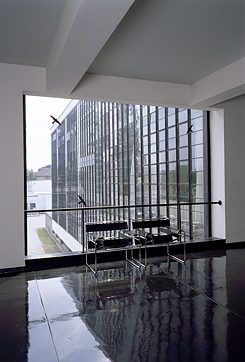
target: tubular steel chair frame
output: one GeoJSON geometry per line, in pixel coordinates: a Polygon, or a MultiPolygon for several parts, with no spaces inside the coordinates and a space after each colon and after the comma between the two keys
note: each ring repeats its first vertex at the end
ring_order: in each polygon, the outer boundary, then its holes
{"type": "MultiPolygon", "coordinates": [[[[138,220],[132,221],[132,228],[137,231],[137,235],[134,236],[134,240],[138,242],[139,248],[139,260],[132,259],[142,267],[146,268],[147,264],[147,235],[150,234],[143,230],[147,228],[152,228],[159,227],[160,233],[156,236],[163,237],[163,242],[158,244],[167,247],[167,256],[180,263],[185,264],[186,260],[186,235],[184,230],[173,231],[170,226],[170,222],[169,218],[158,218],[160,219],[148,220],[138,220]],[[174,255],[170,253],[170,245],[176,245],[182,244],[182,237],[183,239],[183,259],[179,258],[174,255]],[[142,262],[141,251],[142,245],[145,250],[144,265],[142,262]],[[175,238],[175,240],[170,240],[164,242],[164,238],[169,240],[168,235],[171,238],[175,238]],[[177,244],[176,240],[178,240],[178,244],[177,244]]],[[[154,233],[152,241],[154,245],[154,233]]]]}
{"type": "MultiPolygon", "coordinates": [[[[110,231],[115,231],[128,230],[128,225],[127,221],[123,220],[124,221],[105,221],[93,223],[87,223],[85,226],[87,235],[86,240],[86,266],[93,272],[96,277],[98,269],[97,255],[97,251],[96,239],[89,238],[89,236],[92,232],[92,235],[97,232],[110,231]],[[95,247],[93,248],[94,254],[94,270],[91,266],[88,261],[89,247],[89,241],[95,247]]],[[[133,258],[131,259],[128,258],[128,251],[131,250],[131,257],[132,255],[132,250],[129,244],[129,240],[132,241],[132,237],[124,233],[121,240],[125,239],[125,243],[122,242],[122,246],[114,247],[109,247],[111,246],[106,247],[102,246],[100,250],[108,250],[112,251],[121,250],[125,250],[125,260],[131,264],[139,269],[140,267],[139,265],[133,258]],[[128,238],[128,243],[126,241],[128,238]],[[123,244],[128,244],[124,245],[123,244]]],[[[106,238],[105,241],[110,241],[110,238],[106,238]]],[[[111,238],[111,240],[115,240],[115,238],[111,238]]]]}

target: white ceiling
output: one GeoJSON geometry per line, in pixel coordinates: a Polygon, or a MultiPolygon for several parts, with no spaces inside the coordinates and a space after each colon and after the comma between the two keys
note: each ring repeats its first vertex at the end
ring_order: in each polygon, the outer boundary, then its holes
{"type": "Polygon", "coordinates": [[[66,0],[0,0],[0,62],[25,65],[46,67],[57,28],[63,11],[66,0]]]}
{"type": "Polygon", "coordinates": [[[47,90],[72,96],[74,90],[81,89],[99,77],[116,77],[166,83],[180,84],[199,86],[199,81],[245,57],[245,0],[77,0],[0,0],[0,62],[41,67],[46,68],[47,80],[47,90]]]}

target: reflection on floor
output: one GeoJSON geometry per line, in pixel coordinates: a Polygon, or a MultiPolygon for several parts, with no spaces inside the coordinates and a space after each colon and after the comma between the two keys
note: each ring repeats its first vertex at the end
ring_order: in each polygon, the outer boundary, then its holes
{"type": "Polygon", "coordinates": [[[124,263],[102,265],[104,269],[99,271],[97,280],[84,266],[24,273],[9,277],[4,276],[0,277],[0,361],[6,362],[19,361],[87,361],[92,362],[101,361],[119,361],[123,362],[146,361],[152,362],[157,361],[244,361],[245,325],[245,249],[197,253],[190,255],[185,267],[175,262],[170,263],[163,259],[151,259],[147,271],[141,272],[124,263]]]}

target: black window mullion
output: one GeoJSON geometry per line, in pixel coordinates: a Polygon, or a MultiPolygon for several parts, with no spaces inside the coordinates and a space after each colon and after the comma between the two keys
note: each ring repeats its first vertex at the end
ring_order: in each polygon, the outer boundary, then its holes
{"type": "MultiPolygon", "coordinates": [[[[130,183],[130,176],[131,166],[130,162],[132,162],[132,160],[130,160],[130,153],[129,134],[129,105],[127,105],[126,108],[126,126],[127,134],[126,132],[127,140],[127,192],[128,200],[127,204],[129,205],[131,204],[130,193],[131,186],[130,183]]],[[[128,223],[130,226],[131,221],[130,212],[130,208],[128,208],[128,215],[127,220],[128,218],[128,223]]]]}
{"type": "MultiPolygon", "coordinates": [[[[118,205],[120,205],[120,136],[119,138],[120,134],[119,114],[119,104],[116,105],[117,123],[117,162],[118,182],[118,205]]],[[[120,211],[118,208],[117,213],[118,218],[120,218],[120,211]]]]}
{"type": "MultiPolygon", "coordinates": [[[[166,203],[168,204],[169,202],[169,155],[168,138],[168,108],[165,108],[165,147],[166,165],[166,203]]],[[[167,207],[167,217],[170,217],[170,209],[168,205],[167,207]]]]}
{"type": "MultiPolygon", "coordinates": [[[[108,103],[106,102],[104,102],[103,123],[103,131],[104,135],[103,139],[104,147],[104,158],[103,162],[104,170],[104,204],[107,205],[108,205],[108,194],[107,175],[107,153],[108,149],[107,142],[107,109],[108,103]]],[[[106,220],[108,216],[108,210],[105,211],[106,216],[106,220]]]]}
{"type": "MultiPolygon", "coordinates": [[[[177,203],[180,203],[180,170],[179,151],[179,129],[178,122],[179,124],[178,114],[178,110],[176,107],[175,112],[175,125],[176,151],[176,180],[177,198],[177,203]]],[[[177,205],[177,223],[178,229],[181,229],[181,211],[179,207],[177,205]]]]}
{"type": "MultiPolygon", "coordinates": [[[[189,167],[188,168],[188,173],[189,193],[189,200],[190,204],[193,200],[192,195],[193,182],[192,181],[192,171],[193,173],[192,166],[192,131],[188,132],[188,163],[189,167]]],[[[192,209],[192,205],[190,205],[189,208],[189,231],[190,239],[194,238],[193,237],[193,220],[192,209]]],[[[191,111],[189,108],[187,112],[188,116],[188,123],[187,128],[190,129],[192,123],[191,118],[191,111]]]]}
{"type": "MultiPolygon", "coordinates": [[[[113,185],[113,204],[115,207],[116,201],[115,197],[116,195],[116,183],[115,160],[115,116],[114,111],[115,113],[115,105],[116,104],[112,103],[112,131],[111,129],[112,135],[112,165],[113,185]]],[[[116,219],[116,211],[115,209],[113,210],[114,220],[116,219]]]]}
{"type": "MultiPolygon", "coordinates": [[[[98,152],[99,135],[98,124],[99,126],[98,119],[98,102],[95,102],[94,105],[94,134],[95,132],[94,139],[94,169],[95,181],[94,186],[95,184],[94,197],[94,206],[98,206],[98,202],[97,198],[98,194],[98,180],[99,176],[98,159],[98,152]]],[[[94,211],[94,214],[95,220],[98,220],[98,211],[94,211]]]]}
{"type": "MultiPolygon", "coordinates": [[[[203,111],[203,146],[204,144],[203,151],[203,157],[204,171],[205,169],[204,176],[204,201],[207,202],[211,202],[211,171],[210,158],[211,160],[210,151],[210,120],[209,115],[211,114],[207,111],[203,111]]],[[[211,205],[204,205],[204,237],[211,237],[212,235],[212,220],[211,215],[212,209],[211,205]]]]}
{"type": "MultiPolygon", "coordinates": [[[[151,167],[151,117],[150,108],[151,107],[147,106],[147,115],[148,141],[148,197],[149,199],[148,204],[151,205],[151,167]]],[[[152,214],[152,209],[153,208],[149,207],[149,213],[150,219],[152,214]]]]}
{"type": "MultiPolygon", "coordinates": [[[[137,204],[137,175],[138,171],[137,154],[137,143],[138,139],[136,137],[136,129],[137,125],[136,112],[136,107],[134,104],[133,109],[133,146],[134,164],[134,194],[135,204],[137,204]]],[[[135,208],[135,219],[138,212],[138,208],[135,208]]]]}
{"type": "MultiPolygon", "coordinates": [[[[92,122],[93,122],[92,139],[93,145],[92,149],[92,153],[93,161],[95,160],[96,150],[96,142],[97,144],[96,136],[97,132],[96,131],[96,108],[94,100],[93,102],[93,114],[92,112],[93,117],[92,122]]],[[[93,181],[93,196],[91,201],[93,206],[97,206],[96,203],[96,186],[97,188],[96,179],[96,162],[94,162],[92,163],[93,181]]],[[[95,216],[95,209],[93,212],[93,219],[95,216]]]]}
{"type": "MultiPolygon", "coordinates": [[[[111,204],[111,126],[111,103],[108,103],[108,125],[107,129],[108,139],[108,148],[107,146],[108,152],[108,201],[110,206],[111,204]]],[[[112,212],[113,211],[109,210],[109,218],[111,221],[112,217],[111,217],[112,212]]]]}
{"type": "MultiPolygon", "coordinates": [[[[85,123],[86,121],[85,130],[85,141],[86,149],[85,156],[85,160],[87,159],[88,151],[88,132],[89,114],[89,102],[87,102],[86,105],[86,118],[85,123]]],[[[84,166],[85,172],[85,178],[84,189],[84,193],[83,197],[86,201],[89,196],[88,176],[88,167],[86,166],[87,164],[85,163],[85,168],[84,166]]]]}
{"type": "MultiPolygon", "coordinates": [[[[124,106],[125,105],[121,104],[121,147],[122,165],[122,195],[123,205],[125,205],[125,195],[124,188],[125,178],[124,165],[125,167],[124,154],[125,150],[124,149],[124,106]]],[[[125,210],[123,207],[123,218],[125,218],[125,210]]]]}
{"type": "MultiPolygon", "coordinates": [[[[103,205],[104,201],[104,176],[103,161],[104,163],[103,154],[104,148],[103,129],[103,103],[101,103],[100,108],[100,117],[101,115],[100,122],[100,143],[101,147],[100,158],[101,179],[101,183],[100,198],[100,205],[103,205]]],[[[104,219],[104,210],[102,210],[102,213],[104,219]]]]}
{"type": "MultiPolygon", "coordinates": [[[[141,188],[141,204],[145,204],[144,193],[144,182],[143,183],[142,181],[144,181],[144,152],[143,137],[143,107],[141,104],[140,109],[140,134],[141,150],[141,188]]],[[[145,209],[146,208],[142,207],[142,215],[143,219],[145,215],[145,209]]]]}
{"type": "Polygon", "coordinates": [[[156,108],[156,118],[155,116],[156,122],[156,174],[157,192],[157,205],[158,203],[157,212],[157,217],[160,217],[160,205],[159,207],[160,201],[160,186],[159,167],[159,111],[158,113],[159,108],[157,106],[156,108]]]}

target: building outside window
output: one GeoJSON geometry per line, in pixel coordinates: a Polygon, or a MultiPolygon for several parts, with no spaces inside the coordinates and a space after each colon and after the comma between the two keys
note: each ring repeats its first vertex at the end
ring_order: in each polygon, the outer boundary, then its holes
{"type": "Polygon", "coordinates": [[[184,229],[190,239],[205,238],[209,236],[209,208],[205,205],[182,205],[180,209],[175,204],[204,202],[209,201],[208,148],[208,115],[206,111],[138,105],[131,105],[91,101],[75,102],[74,108],[61,123],[61,125],[52,130],[52,208],[73,208],[80,207],[78,195],[82,197],[88,207],[134,205],[151,205],[147,207],[124,208],[113,210],[92,210],[82,213],[78,211],[53,213],[53,220],[81,243],[83,242],[82,223],[90,221],[125,219],[129,221],[135,219],[161,217],[169,217],[172,225],[184,229]],[[161,204],[171,204],[166,206],[161,204]]]}

